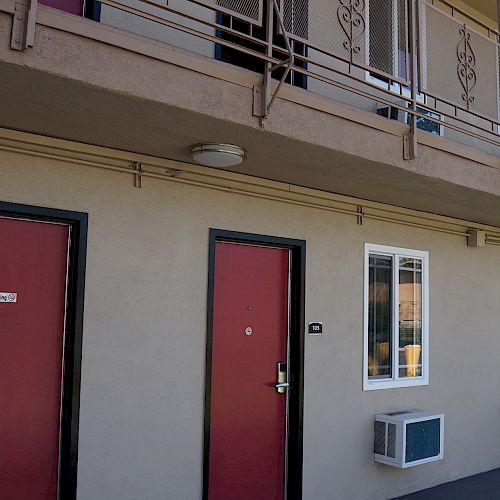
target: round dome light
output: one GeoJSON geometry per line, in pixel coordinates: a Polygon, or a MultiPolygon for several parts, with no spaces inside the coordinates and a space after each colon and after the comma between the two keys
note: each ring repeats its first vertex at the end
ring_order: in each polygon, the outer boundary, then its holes
{"type": "Polygon", "coordinates": [[[238,146],[229,144],[209,143],[199,144],[191,146],[189,154],[193,161],[204,166],[223,168],[235,166],[241,164],[246,158],[246,151],[242,148],[238,146]]]}

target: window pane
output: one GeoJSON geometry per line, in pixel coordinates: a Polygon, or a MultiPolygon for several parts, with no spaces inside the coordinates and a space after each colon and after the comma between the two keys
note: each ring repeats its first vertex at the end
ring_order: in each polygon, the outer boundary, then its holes
{"type": "MultiPolygon", "coordinates": [[[[441,131],[441,125],[438,123],[422,117],[418,116],[417,119],[417,128],[431,133],[436,135],[440,135],[441,131]]],[[[441,120],[441,115],[430,111],[424,108],[417,106],[417,111],[423,114],[425,114],[433,118],[441,120]]],[[[410,112],[407,115],[407,124],[410,124],[412,116],[410,112]]]]}
{"type": "Polygon", "coordinates": [[[421,259],[417,259],[405,257],[399,257],[399,358],[399,377],[414,377],[422,375],[421,353],[422,347],[422,263],[421,259]]]}
{"type": "Polygon", "coordinates": [[[369,271],[368,298],[369,302],[368,319],[368,378],[392,378],[392,317],[391,313],[392,295],[392,256],[369,255],[369,271]]]}

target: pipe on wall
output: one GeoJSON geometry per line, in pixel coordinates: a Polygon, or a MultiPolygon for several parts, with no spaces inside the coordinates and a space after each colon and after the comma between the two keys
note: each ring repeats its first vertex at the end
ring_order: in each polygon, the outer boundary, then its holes
{"type": "MultiPolygon", "coordinates": [[[[397,207],[387,208],[388,215],[369,213],[374,208],[363,204],[363,200],[342,196],[346,201],[328,199],[328,193],[323,196],[313,196],[317,202],[292,198],[292,195],[312,197],[290,189],[290,185],[285,184],[276,188],[277,183],[273,181],[273,186],[265,186],[240,179],[236,181],[238,188],[226,184],[236,182],[225,178],[220,174],[209,172],[194,172],[182,169],[165,169],[165,165],[161,165],[162,159],[147,161],[139,161],[131,155],[129,161],[119,157],[91,155],[100,159],[89,159],[80,157],[82,153],[68,149],[58,149],[53,148],[53,152],[38,150],[37,146],[24,142],[20,146],[4,144],[0,144],[0,150],[59,161],[63,161],[90,167],[103,169],[114,172],[129,174],[134,177],[149,178],[167,181],[263,199],[275,201],[348,215],[355,217],[358,222],[363,219],[368,219],[386,222],[468,238],[468,229],[478,225],[455,219],[451,222],[442,222],[443,216],[433,218],[431,214],[420,213],[416,214],[398,213],[397,207]],[[456,229],[409,220],[403,218],[410,217],[417,219],[426,219],[435,223],[445,224],[449,226],[462,226],[464,230],[456,229]],[[161,168],[163,173],[145,170],[145,167],[161,168]],[[277,194],[258,193],[257,188],[273,191],[277,194]],[[335,203],[354,206],[351,208],[344,208],[331,205],[335,203]],[[203,180],[185,178],[187,174],[205,179],[203,180]],[[128,166],[117,165],[112,162],[127,162],[128,166]],[[142,167],[140,171],[129,165],[138,164],[142,167]]],[[[486,238],[486,244],[500,246],[500,229],[490,228],[486,238]]],[[[175,162],[178,166],[190,165],[175,162]]],[[[484,226],[479,227],[484,230],[484,226]]]]}

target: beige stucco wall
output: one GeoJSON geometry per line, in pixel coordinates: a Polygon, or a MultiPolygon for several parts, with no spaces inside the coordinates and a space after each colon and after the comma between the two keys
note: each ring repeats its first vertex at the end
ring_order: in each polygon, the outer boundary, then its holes
{"type": "Polygon", "coordinates": [[[132,176],[19,154],[0,152],[0,200],[89,212],[89,230],[82,373],[78,500],[201,499],[203,406],[208,250],[208,230],[212,227],[307,240],[306,321],[324,321],[324,336],[305,338],[304,477],[304,500],[342,499],[357,500],[385,499],[500,466],[499,393],[496,373],[500,348],[498,325],[500,290],[500,248],[468,248],[463,238],[369,219],[360,227],[352,216],[145,178],[142,190],[133,187],[132,176]],[[363,244],[367,242],[421,249],[430,252],[430,386],[362,392],[363,316],[363,244]],[[372,462],[373,413],[417,407],[445,412],[445,460],[405,470],[398,470],[372,462]]]}

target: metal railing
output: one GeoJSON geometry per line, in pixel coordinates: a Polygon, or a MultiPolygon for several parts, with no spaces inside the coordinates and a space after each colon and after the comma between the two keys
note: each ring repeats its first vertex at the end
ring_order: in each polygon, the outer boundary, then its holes
{"type": "Polygon", "coordinates": [[[131,17],[153,21],[163,29],[157,38],[263,73],[259,105],[254,111],[264,124],[283,83],[287,82],[335,99],[346,100],[365,109],[392,116],[410,125],[405,157],[414,158],[416,128],[423,128],[475,146],[487,144],[497,155],[500,144],[500,33],[446,0],[102,0],[101,21],[148,36],[147,29],[131,17]],[[192,40],[200,40],[203,45],[198,45],[192,40]]]}

